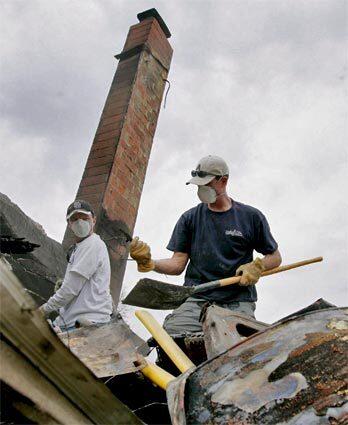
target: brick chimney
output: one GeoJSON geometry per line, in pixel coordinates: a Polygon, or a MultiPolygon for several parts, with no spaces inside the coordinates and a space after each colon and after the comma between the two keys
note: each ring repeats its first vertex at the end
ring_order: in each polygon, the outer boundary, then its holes
{"type": "MultiPolygon", "coordinates": [[[[96,231],[107,244],[110,256],[112,273],[111,282],[111,291],[115,305],[118,303],[128,254],[128,243],[133,233],[146,172],[165,86],[165,80],[168,74],[173,51],[167,39],[171,35],[165,23],[155,9],[150,9],[137,15],[139,23],[131,26],[122,52],[116,56],[119,62],[100,120],[77,194],[76,199],[83,199],[91,203],[95,209],[97,220],[96,231]]],[[[73,239],[68,228],[63,239],[63,247],[68,247],[73,239]]]]}

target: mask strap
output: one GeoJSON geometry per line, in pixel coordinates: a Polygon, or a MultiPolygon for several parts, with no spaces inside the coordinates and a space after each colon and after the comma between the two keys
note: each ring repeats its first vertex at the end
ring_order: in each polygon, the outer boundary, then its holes
{"type": "Polygon", "coordinates": [[[225,192],[223,192],[219,194],[216,195],[216,197],[219,197],[223,195],[227,195],[227,194],[226,190],[225,192]]]}
{"type": "MultiPolygon", "coordinates": [[[[221,193],[216,195],[218,197],[222,196],[223,195],[227,195],[227,192],[225,191],[221,193]]],[[[218,178],[220,179],[217,179],[218,182],[221,181],[221,180],[224,176],[223,175],[218,178]]],[[[214,188],[215,192],[216,192],[216,191],[214,188]]]]}

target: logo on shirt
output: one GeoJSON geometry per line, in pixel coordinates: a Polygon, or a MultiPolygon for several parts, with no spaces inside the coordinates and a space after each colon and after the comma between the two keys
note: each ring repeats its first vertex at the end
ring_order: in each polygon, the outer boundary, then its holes
{"type": "Polygon", "coordinates": [[[231,236],[236,236],[243,237],[242,231],[241,233],[239,230],[234,229],[232,230],[227,230],[226,229],[225,234],[231,236]]]}

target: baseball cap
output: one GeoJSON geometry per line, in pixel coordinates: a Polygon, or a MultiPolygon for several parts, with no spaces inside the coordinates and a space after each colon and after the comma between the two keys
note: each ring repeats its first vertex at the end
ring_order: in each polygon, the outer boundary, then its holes
{"type": "Polygon", "coordinates": [[[67,210],[66,218],[67,220],[74,214],[79,212],[84,213],[90,215],[94,215],[94,211],[89,203],[83,200],[75,200],[74,202],[70,204],[67,210]]]}
{"type": "Polygon", "coordinates": [[[221,157],[210,155],[202,158],[197,165],[196,169],[191,171],[192,178],[185,184],[205,185],[212,181],[216,176],[224,176],[229,175],[229,170],[227,165],[225,161],[221,157]]]}

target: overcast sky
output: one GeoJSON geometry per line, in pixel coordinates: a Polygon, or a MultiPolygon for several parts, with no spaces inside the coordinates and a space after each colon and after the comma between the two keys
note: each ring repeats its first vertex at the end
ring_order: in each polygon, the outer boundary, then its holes
{"type": "MultiPolygon", "coordinates": [[[[176,221],[183,212],[198,203],[195,187],[185,185],[191,170],[202,156],[213,154],[223,156],[230,166],[229,192],[232,198],[259,208],[267,217],[282,254],[284,264],[321,255],[325,262],[264,279],[258,286],[257,319],[270,323],[322,297],[338,305],[347,304],[347,252],[348,242],[347,193],[347,2],[339,0],[197,1],[179,1],[1,0],[0,52],[1,56],[0,191],[6,194],[32,218],[42,224],[49,236],[61,241],[65,228],[66,206],[74,199],[109,87],[117,65],[113,56],[121,51],[130,25],[137,23],[136,13],[155,6],[172,32],[171,44],[174,52],[169,78],[171,85],[166,108],[161,110],[140,206],[135,233],[150,244],[154,258],[164,258],[170,254],[166,247],[176,221]]],[[[124,286],[126,292],[139,277],[134,264],[129,262],[124,286]]],[[[182,284],[183,276],[172,278],[151,274],[155,278],[182,284]]],[[[132,323],[139,332],[143,332],[133,319],[132,323]]]]}

